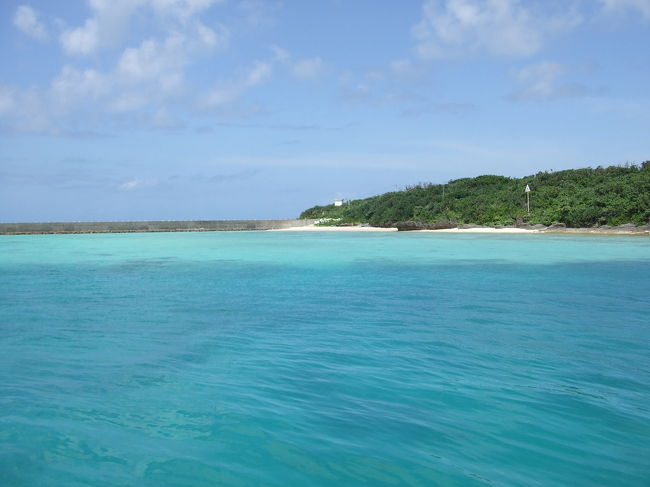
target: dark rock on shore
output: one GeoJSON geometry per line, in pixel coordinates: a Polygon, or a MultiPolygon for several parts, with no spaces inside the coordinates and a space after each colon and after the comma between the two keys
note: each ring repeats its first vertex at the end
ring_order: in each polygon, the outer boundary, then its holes
{"type": "Polygon", "coordinates": [[[579,228],[567,227],[563,224],[554,224],[543,230],[552,233],[556,232],[569,233],[587,233],[594,234],[627,235],[631,235],[650,234],[650,224],[642,225],[638,226],[632,223],[628,223],[615,226],[606,225],[596,226],[588,228],[579,228]]]}
{"type": "Polygon", "coordinates": [[[427,223],[420,221],[410,221],[398,222],[393,225],[395,227],[400,231],[430,230],[434,230],[456,228],[458,226],[456,222],[451,222],[444,220],[434,223],[427,223]]]}
{"type": "Polygon", "coordinates": [[[554,223],[547,228],[547,230],[563,230],[567,228],[565,223],[554,223]]]}
{"type": "Polygon", "coordinates": [[[546,230],[548,227],[545,225],[541,224],[537,224],[533,225],[524,223],[526,224],[516,225],[515,228],[520,228],[526,230],[546,230]]]}
{"type": "Polygon", "coordinates": [[[420,221],[406,221],[404,222],[398,222],[393,225],[399,230],[397,231],[410,231],[430,229],[430,225],[420,221]]]}

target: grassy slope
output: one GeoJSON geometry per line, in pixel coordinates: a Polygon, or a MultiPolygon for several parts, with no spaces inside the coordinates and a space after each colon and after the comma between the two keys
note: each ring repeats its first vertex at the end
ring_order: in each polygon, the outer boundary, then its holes
{"type": "Polygon", "coordinates": [[[540,223],[547,225],[558,222],[564,223],[571,227],[587,227],[606,224],[615,225],[626,223],[645,224],[650,222],[650,161],[638,166],[627,167],[613,166],[605,168],[568,170],[557,172],[543,172],[519,179],[490,175],[454,180],[445,185],[443,202],[443,185],[421,185],[364,199],[351,201],[341,207],[329,206],[316,206],[303,212],[299,218],[340,218],[342,222],[367,222],[375,226],[387,226],[395,223],[414,220],[430,223],[445,221],[491,225],[505,225],[514,224],[518,217],[531,224],[540,223]],[[524,190],[526,184],[530,185],[531,211],[529,216],[526,212],[526,198],[524,190]]]}

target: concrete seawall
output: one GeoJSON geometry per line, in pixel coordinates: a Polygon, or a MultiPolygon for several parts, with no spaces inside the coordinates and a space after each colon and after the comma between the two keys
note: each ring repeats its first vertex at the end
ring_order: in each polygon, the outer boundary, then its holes
{"type": "Polygon", "coordinates": [[[168,232],[191,231],[239,231],[264,230],[288,228],[312,224],[316,220],[296,220],[206,220],[184,221],[131,221],[109,222],[53,222],[31,223],[0,223],[0,234],[59,234],[82,233],[116,233],[139,232],[168,232]]]}

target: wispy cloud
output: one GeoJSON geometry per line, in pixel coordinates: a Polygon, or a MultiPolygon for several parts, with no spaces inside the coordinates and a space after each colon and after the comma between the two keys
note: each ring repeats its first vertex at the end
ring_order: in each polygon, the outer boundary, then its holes
{"type": "MultiPolygon", "coordinates": [[[[184,88],[186,70],[201,57],[212,53],[226,46],[229,38],[229,30],[219,24],[209,27],[195,19],[190,19],[185,23],[173,29],[162,39],[152,37],[145,39],[136,45],[124,48],[115,61],[112,69],[102,70],[94,67],[78,68],[75,63],[65,64],[48,86],[18,90],[5,87],[0,88],[0,114],[3,118],[2,130],[13,132],[28,132],[55,135],[71,134],[71,127],[66,127],[65,121],[74,119],[76,124],[96,125],[83,130],[96,130],[97,126],[111,121],[111,117],[121,114],[145,110],[155,114],[164,113],[165,104],[181,94],[184,88]]],[[[101,1],[93,1],[92,5],[104,16],[110,17],[108,24],[126,15],[126,11],[141,4],[137,0],[125,7],[124,2],[109,6],[101,1]]],[[[80,36],[74,49],[80,54],[93,51],[99,38],[92,33],[94,19],[89,19],[88,29],[84,27],[73,35],[80,36]]],[[[146,127],[169,128],[180,124],[163,122],[160,114],[148,117],[139,117],[146,127]]],[[[172,2],[184,5],[191,12],[200,6],[184,2],[172,2]]],[[[161,9],[165,6],[160,3],[154,7],[161,9]]],[[[253,75],[263,77],[261,72],[253,75]]],[[[166,120],[173,117],[167,113],[166,120]]],[[[71,36],[72,31],[64,31],[71,36]]]]}
{"type": "Polygon", "coordinates": [[[108,93],[111,88],[111,81],[108,77],[93,69],[79,70],[67,64],[52,82],[50,90],[50,98],[58,110],[66,111],[72,109],[75,105],[97,99],[108,93]]]}
{"type": "Polygon", "coordinates": [[[224,114],[223,107],[235,103],[247,92],[253,88],[266,83],[272,76],[277,67],[288,68],[294,77],[303,80],[313,79],[321,75],[326,65],[320,57],[294,60],[288,51],[278,46],[274,45],[270,47],[271,54],[267,59],[255,61],[238,79],[220,80],[214,84],[212,89],[199,98],[199,107],[205,110],[212,110],[217,108],[220,114],[224,114]]]}
{"type": "MultiPolygon", "coordinates": [[[[259,114],[266,111],[261,103],[240,100],[247,92],[268,82],[280,64],[297,79],[314,79],[322,74],[325,64],[320,57],[300,59],[281,58],[279,48],[266,58],[251,63],[246,70],[238,75],[225,75],[201,94],[196,85],[189,89],[190,69],[200,59],[227,47],[231,37],[231,31],[225,26],[201,17],[206,10],[227,0],[86,0],[89,15],[76,25],[67,25],[64,20],[57,20],[60,29],[59,44],[64,53],[75,58],[66,62],[48,84],[28,88],[0,87],[0,131],[9,132],[61,135],[78,131],[70,125],[84,126],[86,131],[110,131],[110,127],[121,128],[126,118],[137,119],[144,124],[142,128],[181,128],[178,100],[184,99],[184,107],[195,107],[198,99],[200,107],[223,118],[241,118],[259,114]],[[130,24],[136,13],[150,14],[152,27],[148,36],[121,48],[130,24]]],[[[47,33],[37,11],[24,4],[16,10],[14,22],[19,29],[34,38],[47,38],[47,33]]],[[[236,6],[251,15],[268,14],[270,2],[243,1],[236,6]]],[[[276,11],[279,4],[272,4],[276,11]]]]}
{"type": "Polygon", "coordinates": [[[14,105],[14,91],[8,87],[0,86],[0,115],[2,115],[9,112],[13,109],[14,105]]]}
{"type": "Polygon", "coordinates": [[[580,83],[560,81],[562,77],[571,71],[567,66],[554,62],[544,61],[527,66],[519,70],[514,73],[515,78],[522,86],[511,94],[510,98],[515,101],[544,101],[584,96],[590,93],[590,89],[580,83]]]}
{"type": "Polygon", "coordinates": [[[88,19],[83,26],[65,31],[61,34],[60,39],[61,44],[66,53],[70,55],[86,55],[96,50],[100,42],[98,25],[96,19],[88,19]]]}
{"type": "Polygon", "coordinates": [[[249,71],[247,75],[245,81],[245,86],[250,87],[256,86],[264,82],[270,78],[272,73],[272,66],[269,62],[263,61],[257,61],[254,65],[249,71]]]}
{"type": "Polygon", "coordinates": [[[444,103],[428,102],[429,103],[416,104],[406,107],[402,110],[401,115],[408,117],[418,117],[427,115],[444,114],[452,114],[456,115],[468,113],[474,111],[476,108],[474,104],[470,103],[460,103],[448,102],[444,103]]]}
{"type": "Polygon", "coordinates": [[[599,0],[602,4],[605,11],[609,12],[618,11],[627,11],[640,13],[646,20],[650,20],[650,0],[599,0]]]}
{"type": "Polygon", "coordinates": [[[123,37],[128,26],[131,15],[136,8],[144,3],[139,0],[117,0],[113,1],[105,0],[94,0],[87,2],[92,12],[90,17],[86,18],[82,25],[75,27],[69,27],[64,29],[59,38],[60,45],[68,55],[83,56],[90,54],[101,48],[115,46],[123,37]]]}
{"type": "Polygon", "coordinates": [[[283,0],[239,0],[236,5],[240,12],[241,12],[243,21],[250,27],[257,28],[274,24],[275,19],[275,14],[283,5],[283,0]]]}
{"type": "Polygon", "coordinates": [[[431,115],[457,115],[471,112],[476,108],[474,104],[463,101],[445,100],[442,96],[436,97],[435,93],[431,93],[431,70],[420,62],[416,63],[409,60],[397,60],[392,62],[386,67],[376,67],[368,69],[360,74],[348,71],[342,74],[339,80],[340,85],[339,98],[346,103],[378,107],[387,107],[395,109],[402,117],[419,117],[431,115]]]}
{"type": "Polygon", "coordinates": [[[49,36],[44,24],[39,19],[39,14],[31,7],[27,5],[20,5],[16,11],[13,20],[14,25],[25,34],[37,40],[47,40],[49,36]]]}
{"type": "Polygon", "coordinates": [[[324,65],[323,60],[319,57],[309,59],[299,60],[294,63],[291,69],[294,76],[304,80],[317,78],[324,70],[324,65]]]}
{"type": "Polygon", "coordinates": [[[2,161],[0,172],[0,184],[17,184],[30,187],[40,186],[49,188],[66,189],[98,189],[102,190],[113,189],[117,183],[114,176],[89,165],[87,160],[62,159],[49,161],[48,167],[36,167],[27,161],[10,158],[2,161]]]}
{"type": "Polygon", "coordinates": [[[121,191],[130,191],[138,189],[146,188],[155,186],[159,184],[159,180],[155,178],[149,179],[144,179],[136,178],[125,182],[119,185],[118,188],[121,191]]]}
{"type": "Polygon", "coordinates": [[[469,56],[484,53],[506,57],[515,57],[530,56],[540,50],[549,34],[573,27],[581,22],[581,18],[575,10],[568,9],[557,15],[552,15],[539,9],[533,10],[532,4],[515,0],[426,0],[423,6],[421,19],[413,28],[413,35],[417,43],[416,50],[419,56],[426,59],[436,58],[469,56]]]}
{"type": "MultiPolygon", "coordinates": [[[[115,47],[124,37],[131,17],[137,9],[149,8],[155,15],[168,21],[174,21],[177,25],[177,30],[184,31],[191,28],[195,23],[195,15],[224,0],[89,0],[88,4],[92,13],[81,26],[65,28],[61,34],[59,40],[65,52],[70,55],[77,55],[82,56],[90,54],[102,48],[115,47]]],[[[199,35],[208,43],[217,41],[206,26],[198,23],[199,35]]]]}
{"type": "Polygon", "coordinates": [[[208,109],[230,104],[234,102],[244,93],[248,90],[265,82],[271,77],[273,70],[272,64],[267,61],[256,61],[247,71],[243,77],[237,81],[220,81],[206,94],[202,96],[199,103],[201,108],[208,109]]]}
{"type": "Polygon", "coordinates": [[[273,61],[284,65],[295,78],[302,80],[308,80],[320,77],[326,70],[326,64],[320,56],[309,58],[295,59],[288,50],[276,45],[272,45],[271,49],[273,53],[273,61]]]}

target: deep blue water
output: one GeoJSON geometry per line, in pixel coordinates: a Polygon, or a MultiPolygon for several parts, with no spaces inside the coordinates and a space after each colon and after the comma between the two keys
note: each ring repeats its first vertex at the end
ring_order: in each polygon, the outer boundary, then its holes
{"type": "Polygon", "coordinates": [[[525,235],[383,234],[230,232],[0,237],[0,486],[357,486],[650,486],[650,239],[642,237],[525,235]]]}

